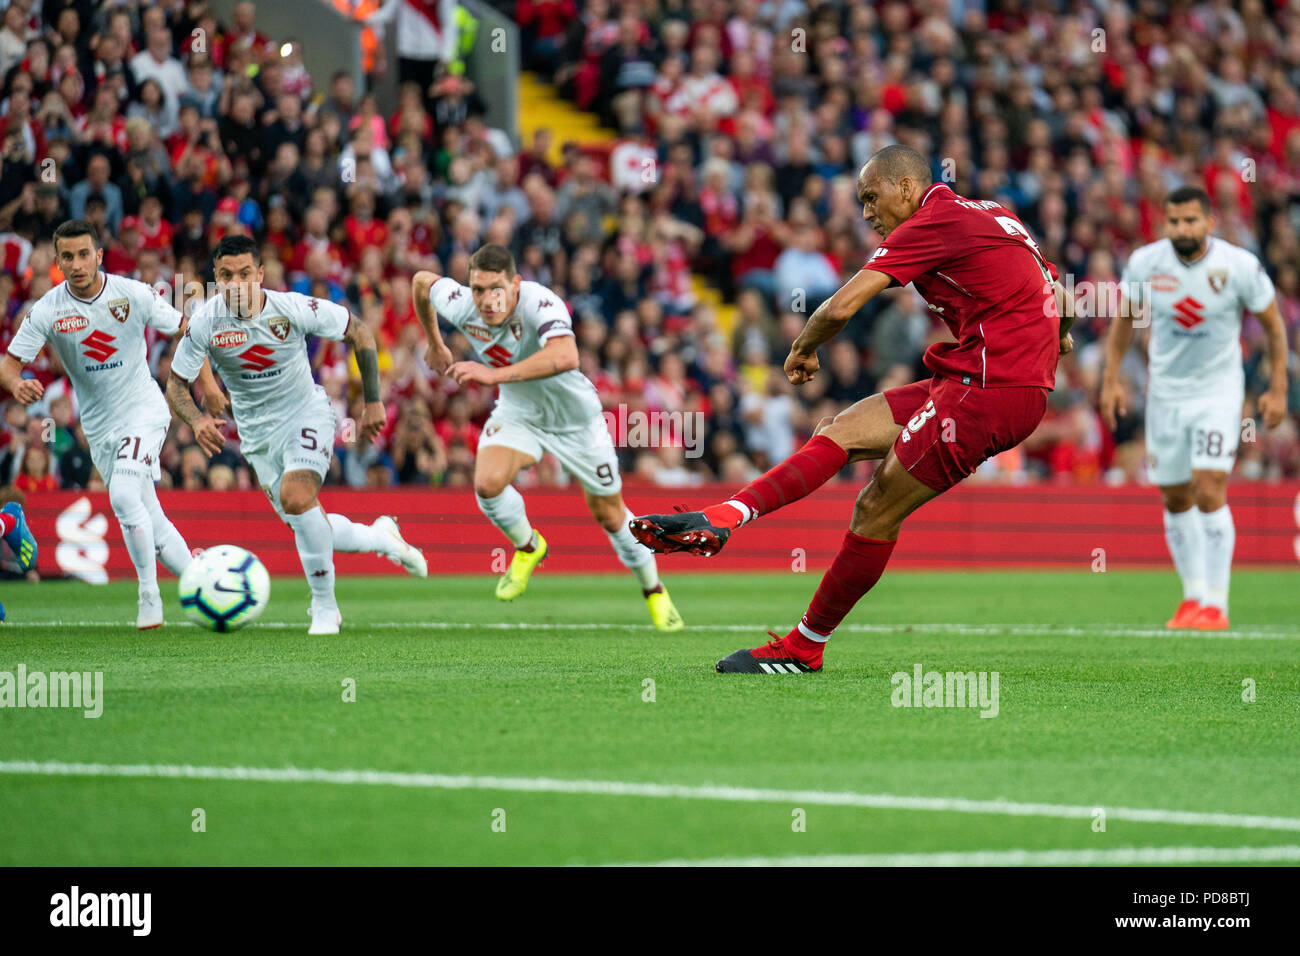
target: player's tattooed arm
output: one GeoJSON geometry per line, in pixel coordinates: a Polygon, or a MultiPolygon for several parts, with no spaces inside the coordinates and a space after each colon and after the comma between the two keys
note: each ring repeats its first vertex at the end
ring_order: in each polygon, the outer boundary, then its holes
{"type": "Polygon", "coordinates": [[[799,385],[811,379],[820,368],[816,354],[818,347],[833,338],[866,303],[890,286],[892,277],[884,273],[869,269],[862,269],[816,309],[791,347],[791,352],[785,363],[785,371],[792,384],[799,385]]]}
{"type": "Polygon", "coordinates": [[[42,384],[34,379],[23,379],[22,374],[23,363],[11,354],[6,354],[0,362],[0,386],[11,393],[19,401],[25,405],[29,405],[41,399],[44,390],[42,384]]]}
{"type": "Polygon", "coordinates": [[[193,429],[196,440],[206,455],[211,457],[219,452],[225,443],[220,429],[227,424],[226,420],[204,413],[195,402],[191,390],[191,384],[172,372],[168,378],[165,390],[167,400],[174,414],[193,429]]]}
{"type": "Polygon", "coordinates": [[[1281,423],[1287,414],[1288,371],[1289,351],[1286,327],[1275,297],[1269,306],[1257,313],[1257,317],[1266,330],[1270,367],[1269,389],[1259,398],[1259,410],[1265,424],[1272,429],[1281,423]]]}
{"type": "Polygon", "coordinates": [[[426,355],[426,363],[435,374],[444,374],[454,362],[454,356],[442,339],[438,327],[438,320],[431,301],[432,286],[441,278],[437,273],[423,269],[412,278],[412,296],[418,319],[425,330],[428,344],[426,355]]]}
{"type": "Polygon", "coordinates": [[[381,400],[381,388],[376,343],[371,330],[354,315],[350,315],[344,338],[353,351],[362,380],[362,388],[365,405],[361,425],[362,434],[371,439],[377,436],[386,423],[387,415],[381,400]]]}

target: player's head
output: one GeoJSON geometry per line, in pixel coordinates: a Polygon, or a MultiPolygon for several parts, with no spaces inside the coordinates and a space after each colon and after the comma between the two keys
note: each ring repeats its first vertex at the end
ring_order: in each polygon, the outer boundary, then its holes
{"type": "Polygon", "coordinates": [[[1190,258],[1198,256],[1204,249],[1208,235],[1212,232],[1215,220],[1211,210],[1210,196],[1203,190],[1193,186],[1183,186],[1171,192],[1165,199],[1166,233],[1179,257],[1190,258]]]}
{"type": "Polygon", "coordinates": [[[857,194],[864,207],[863,215],[868,224],[884,238],[918,209],[922,196],[932,183],[930,167],[924,156],[916,150],[902,145],[892,145],[879,150],[863,166],[857,179],[857,194]]]}
{"type": "Polygon", "coordinates": [[[521,278],[517,273],[513,256],[506,247],[495,244],[486,244],[478,249],[470,258],[468,269],[469,284],[477,311],[484,322],[490,326],[500,326],[514,311],[518,302],[521,278]]]}
{"type": "Polygon", "coordinates": [[[84,298],[93,287],[102,264],[103,252],[95,226],[86,220],[74,219],[66,221],[56,228],[53,236],[57,263],[73,293],[84,298]]]}
{"type": "Polygon", "coordinates": [[[219,241],[213,253],[213,267],[218,293],[222,295],[231,314],[245,319],[252,318],[256,313],[260,304],[260,288],[264,273],[257,244],[251,237],[243,235],[227,235],[219,241]]]}

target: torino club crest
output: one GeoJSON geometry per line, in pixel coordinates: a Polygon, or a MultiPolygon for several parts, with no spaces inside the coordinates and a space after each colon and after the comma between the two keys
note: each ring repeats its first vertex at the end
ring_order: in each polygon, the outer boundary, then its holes
{"type": "Polygon", "coordinates": [[[290,329],[289,319],[285,317],[277,317],[269,319],[268,323],[269,331],[280,341],[285,341],[288,337],[290,329]]]}
{"type": "Polygon", "coordinates": [[[130,303],[128,299],[123,298],[107,302],[107,307],[112,317],[120,323],[124,323],[129,319],[130,303]]]}

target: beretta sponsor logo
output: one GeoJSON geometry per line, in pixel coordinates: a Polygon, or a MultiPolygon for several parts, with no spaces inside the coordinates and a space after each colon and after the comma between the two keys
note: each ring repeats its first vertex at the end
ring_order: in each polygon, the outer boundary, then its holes
{"type": "Polygon", "coordinates": [[[249,334],[246,330],[236,329],[214,333],[212,337],[212,346],[219,348],[231,348],[241,346],[249,340],[249,334]]]}
{"type": "Polygon", "coordinates": [[[55,320],[53,327],[55,332],[68,334],[75,333],[85,330],[89,324],[88,319],[80,315],[70,315],[55,320]]]}

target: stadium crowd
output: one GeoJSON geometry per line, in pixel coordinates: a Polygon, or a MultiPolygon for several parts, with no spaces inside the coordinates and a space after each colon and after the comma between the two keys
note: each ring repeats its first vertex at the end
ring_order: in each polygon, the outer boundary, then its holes
{"type": "MultiPolygon", "coordinates": [[[[631,412],[699,414],[701,443],[690,448],[683,429],[660,448],[621,448],[626,475],[662,484],[743,483],[796,448],[820,419],[875,391],[923,377],[922,350],[947,332],[910,287],[873,301],[826,352],[821,376],[795,390],[780,366],[810,311],[864,263],[876,245],[855,195],[855,172],[876,149],[900,141],[934,157],[934,175],[964,195],[996,199],[1016,211],[1077,293],[1114,284],[1131,249],[1161,236],[1163,194],[1184,182],[1203,185],[1216,202],[1217,234],[1258,254],[1274,281],[1292,345],[1291,417],[1241,445],[1239,479],[1300,477],[1295,350],[1300,317],[1300,10],[1259,0],[1137,4],[951,2],[806,3],[801,0],[518,0],[525,64],[621,133],[611,150],[565,144],[556,165],[546,129],[516,151],[507,132],[489,127],[472,76],[435,65],[431,85],[405,84],[391,116],[346,73],[310,76],[299,43],[260,32],[254,3],[239,3],[226,23],[203,1],[8,0],[0,30],[0,302],[0,351],[31,304],[59,280],[50,235],[65,217],[86,217],[102,232],[106,269],[175,288],[210,278],[209,250],[223,234],[245,231],[262,243],[266,285],[344,302],[377,332],[390,418],[376,442],[358,442],[347,422],[359,418],[360,380],[342,345],[316,340],[311,361],[342,423],[331,480],[355,486],[467,485],[492,389],[462,388],[428,373],[408,280],[426,267],[465,281],[468,256],[484,241],[510,245],[523,275],[563,294],[575,317],[583,371],[595,382],[616,430],[631,412]],[[702,275],[737,305],[730,329],[697,294],[691,273],[702,275]]],[[[1112,436],[1096,412],[1106,308],[1079,315],[1046,420],[1026,443],[986,464],[974,481],[1142,481],[1144,360],[1136,349],[1126,365],[1130,412],[1112,436]]],[[[96,486],[70,390],[48,348],[30,369],[48,385],[39,406],[3,405],[0,481],[27,493],[96,486]]],[[[162,453],[163,484],[186,488],[250,487],[233,425],[225,452],[209,461],[178,422],[162,453]]],[[[1267,373],[1262,329],[1248,317],[1242,336],[1250,415],[1267,373]]],[[[524,477],[525,484],[566,480],[549,457],[524,477]]],[[[150,357],[161,381],[169,368],[169,342],[154,341],[150,357]]],[[[470,358],[468,340],[454,335],[453,351],[470,358]]]]}

